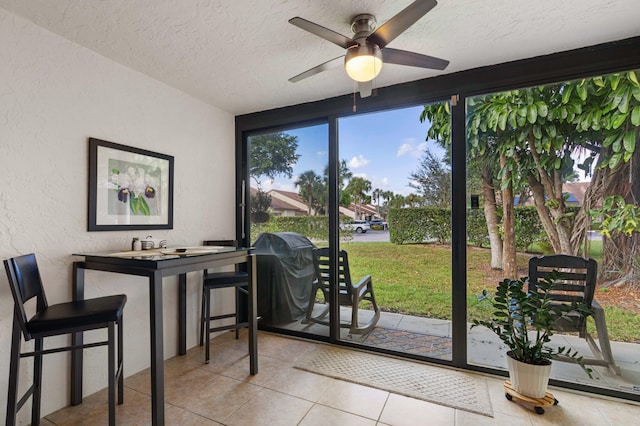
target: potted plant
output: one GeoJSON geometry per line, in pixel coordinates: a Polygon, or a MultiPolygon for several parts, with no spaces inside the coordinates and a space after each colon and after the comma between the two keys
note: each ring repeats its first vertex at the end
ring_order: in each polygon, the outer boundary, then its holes
{"type": "MultiPolygon", "coordinates": [[[[489,320],[473,320],[472,328],[481,325],[493,331],[508,346],[507,359],[510,379],[512,386],[518,393],[533,398],[541,398],[545,396],[550,374],[552,358],[561,356],[580,365],[591,378],[591,370],[582,363],[582,357],[572,348],[547,346],[554,331],[554,324],[558,318],[569,320],[568,312],[577,311],[588,316],[590,308],[583,304],[577,303],[562,305],[552,303],[551,293],[554,277],[539,281],[535,292],[524,290],[528,280],[524,278],[517,280],[506,279],[498,284],[495,295],[490,302],[494,310],[493,318],[489,320]]],[[[486,290],[478,297],[482,300],[489,300],[486,290]]]]}
{"type": "Polygon", "coordinates": [[[251,219],[252,223],[264,223],[268,222],[270,217],[268,211],[269,207],[271,206],[272,200],[271,196],[265,192],[259,189],[255,195],[251,195],[250,203],[251,219]]]}

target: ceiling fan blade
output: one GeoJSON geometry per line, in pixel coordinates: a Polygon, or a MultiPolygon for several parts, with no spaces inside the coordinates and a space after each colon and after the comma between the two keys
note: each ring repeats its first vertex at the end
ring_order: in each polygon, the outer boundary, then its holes
{"type": "Polygon", "coordinates": [[[371,96],[372,92],[372,86],[373,88],[372,79],[371,81],[363,82],[359,82],[358,85],[359,91],[360,93],[360,97],[363,98],[371,96]]]}
{"type": "Polygon", "coordinates": [[[400,12],[391,18],[378,28],[371,34],[367,37],[367,41],[377,44],[381,49],[389,43],[416,22],[437,5],[437,0],[416,0],[400,12]]]}
{"type": "Polygon", "coordinates": [[[299,17],[295,17],[287,21],[290,23],[298,27],[315,35],[331,42],[345,49],[349,48],[350,46],[357,45],[357,43],[351,39],[334,31],[309,21],[299,17]]]}
{"type": "Polygon", "coordinates": [[[450,61],[439,58],[402,50],[386,48],[382,49],[383,59],[384,63],[388,63],[433,69],[440,70],[444,70],[448,65],[450,61]]]}
{"type": "Polygon", "coordinates": [[[293,83],[294,83],[314,75],[326,70],[338,67],[343,64],[344,60],[344,56],[340,56],[319,65],[308,70],[293,77],[288,80],[293,83]]]}

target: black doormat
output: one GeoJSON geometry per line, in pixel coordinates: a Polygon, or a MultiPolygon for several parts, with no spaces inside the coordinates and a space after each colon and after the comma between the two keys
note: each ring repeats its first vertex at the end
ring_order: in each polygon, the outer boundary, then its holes
{"type": "Polygon", "coordinates": [[[375,327],[366,337],[363,342],[364,345],[387,349],[402,352],[426,356],[443,359],[451,359],[451,353],[452,343],[450,338],[446,337],[408,331],[392,329],[380,327],[375,327]]]}

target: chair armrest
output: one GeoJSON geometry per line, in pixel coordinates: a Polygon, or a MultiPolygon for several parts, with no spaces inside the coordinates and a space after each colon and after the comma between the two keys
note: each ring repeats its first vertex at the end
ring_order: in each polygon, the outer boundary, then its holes
{"type": "Polygon", "coordinates": [[[353,287],[354,290],[359,290],[370,283],[371,283],[371,275],[367,275],[364,277],[355,285],[353,287]]]}

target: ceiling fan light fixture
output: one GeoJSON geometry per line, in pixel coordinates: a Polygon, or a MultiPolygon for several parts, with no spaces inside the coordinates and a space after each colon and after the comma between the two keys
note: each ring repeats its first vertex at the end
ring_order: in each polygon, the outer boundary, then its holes
{"type": "Polygon", "coordinates": [[[358,82],[367,82],[372,80],[380,73],[383,63],[381,49],[376,45],[372,43],[368,43],[364,45],[353,46],[347,49],[345,57],[345,69],[350,78],[358,82]]]}

